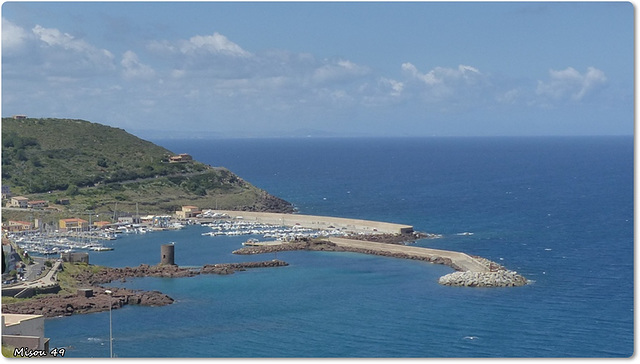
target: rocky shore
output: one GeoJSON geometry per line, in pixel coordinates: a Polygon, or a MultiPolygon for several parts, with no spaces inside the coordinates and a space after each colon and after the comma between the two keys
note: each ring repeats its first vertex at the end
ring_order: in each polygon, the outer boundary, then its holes
{"type": "Polygon", "coordinates": [[[95,286],[91,297],[70,294],[64,295],[59,294],[39,296],[20,302],[2,305],[2,312],[16,314],[36,314],[50,317],[69,316],[73,314],[80,314],[105,311],[111,306],[112,309],[116,309],[128,304],[135,304],[149,306],[163,306],[173,303],[174,299],[160,292],[154,291],[136,291],[120,288],[108,288],[112,292],[112,296],[104,292],[108,289],[103,287],[95,286]]]}
{"type": "Polygon", "coordinates": [[[252,268],[279,267],[288,265],[288,263],[278,260],[270,260],[272,261],[232,263],[205,265],[199,269],[178,267],[174,265],[161,265],[151,266],[144,264],[137,267],[112,268],[104,267],[96,272],[89,270],[83,270],[72,276],[80,288],[77,294],[56,294],[39,296],[19,302],[2,305],[2,313],[29,314],[38,314],[48,317],[68,316],[74,314],[79,314],[106,311],[110,308],[116,309],[129,304],[133,304],[149,306],[163,306],[175,302],[172,298],[165,294],[157,291],[143,291],[112,287],[105,287],[101,285],[116,281],[124,281],[128,278],[141,277],[165,277],[169,278],[190,277],[200,274],[216,274],[225,275],[252,268]],[[90,295],[84,295],[85,290],[91,291],[90,295]],[[107,294],[107,290],[112,291],[111,295],[107,294]]]}

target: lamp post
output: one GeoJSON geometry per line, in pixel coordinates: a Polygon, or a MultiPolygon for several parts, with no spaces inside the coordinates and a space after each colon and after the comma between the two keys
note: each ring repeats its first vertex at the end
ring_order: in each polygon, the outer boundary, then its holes
{"type": "Polygon", "coordinates": [[[113,358],[112,335],[112,291],[110,290],[105,290],[105,293],[109,295],[109,336],[110,340],[109,345],[110,343],[110,358],[113,358]]]}

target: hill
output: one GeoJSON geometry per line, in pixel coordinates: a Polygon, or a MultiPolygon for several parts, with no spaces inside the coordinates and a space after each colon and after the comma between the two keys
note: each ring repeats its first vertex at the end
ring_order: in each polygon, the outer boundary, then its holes
{"type": "Polygon", "coordinates": [[[170,159],[175,153],[130,134],[124,130],[82,120],[62,119],[24,119],[2,118],[2,186],[10,186],[13,195],[23,195],[32,199],[42,199],[52,204],[68,199],[70,205],[58,206],[61,210],[82,211],[111,211],[118,203],[120,209],[133,207],[137,204],[147,213],[174,211],[182,205],[187,204],[211,208],[216,207],[240,210],[277,211],[292,211],[292,205],[251,185],[225,168],[209,166],[194,160],[183,163],[170,163],[170,159]]]}

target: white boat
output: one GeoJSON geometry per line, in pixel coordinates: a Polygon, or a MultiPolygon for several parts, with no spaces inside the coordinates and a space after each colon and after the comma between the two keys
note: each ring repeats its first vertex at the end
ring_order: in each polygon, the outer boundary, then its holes
{"type": "Polygon", "coordinates": [[[99,246],[97,247],[91,247],[91,250],[94,251],[110,251],[114,250],[114,249],[110,247],[99,246]]]}

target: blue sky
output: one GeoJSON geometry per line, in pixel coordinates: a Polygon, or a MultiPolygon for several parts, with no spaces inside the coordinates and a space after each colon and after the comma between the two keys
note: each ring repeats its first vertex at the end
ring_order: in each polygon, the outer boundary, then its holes
{"type": "Polygon", "coordinates": [[[279,2],[275,3],[211,2],[86,2],[4,2],[2,8],[2,115],[25,114],[31,117],[58,117],[83,119],[123,128],[143,137],[178,136],[260,137],[317,135],[354,136],[612,135],[633,135],[634,120],[634,4],[622,2],[516,3],[407,2],[401,3],[279,2]]]}

